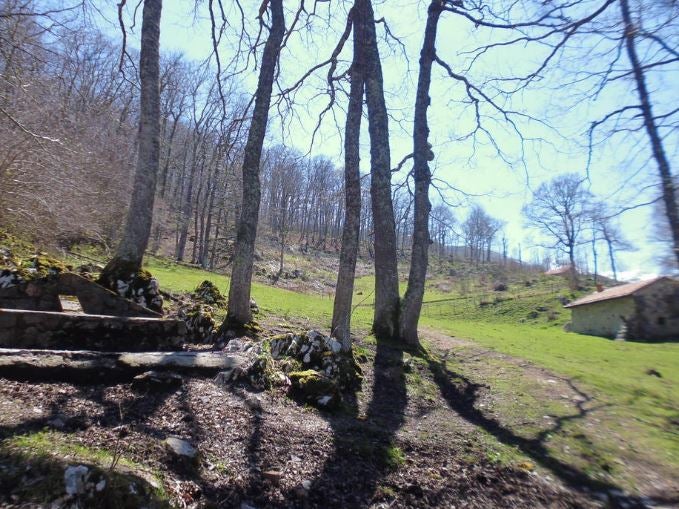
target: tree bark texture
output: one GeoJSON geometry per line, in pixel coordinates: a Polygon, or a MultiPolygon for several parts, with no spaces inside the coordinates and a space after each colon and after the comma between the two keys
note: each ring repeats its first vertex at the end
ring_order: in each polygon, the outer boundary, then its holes
{"type": "Polygon", "coordinates": [[[430,102],[429,92],[430,88],[432,66],[435,58],[437,27],[441,12],[441,1],[433,0],[429,7],[424,39],[420,57],[420,66],[415,107],[413,135],[414,185],[414,221],[412,243],[411,263],[407,288],[403,301],[400,316],[400,338],[410,344],[418,344],[418,333],[417,328],[422,306],[428,262],[428,251],[430,243],[429,220],[431,205],[429,198],[429,189],[431,181],[431,174],[428,163],[433,157],[428,138],[429,134],[427,112],[430,102]]]}
{"type": "Polygon", "coordinates": [[[370,0],[357,0],[355,4],[356,14],[354,27],[361,42],[361,51],[364,56],[366,101],[368,112],[371,161],[371,198],[375,252],[375,305],[373,325],[373,331],[377,337],[389,339],[398,337],[399,292],[397,262],[397,247],[391,185],[391,167],[387,108],[384,97],[382,68],[377,42],[373,8],[370,0]]]}
{"type": "Polygon", "coordinates": [[[627,53],[632,67],[645,127],[651,143],[652,153],[658,166],[663,200],[672,236],[673,246],[677,267],[679,267],[679,209],[669,161],[653,114],[650,94],[647,88],[644,71],[636,50],[635,37],[637,30],[632,20],[628,0],[619,0],[624,26],[624,35],[627,53]]]}
{"type": "MultiPolygon", "coordinates": [[[[350,73],[350,91],[345,130],[345,211],[339,267],[334,303],[331,330],[333,336],[340,340],[345,351],[351,350],[350,328],[355,271],[359,242],[361,201],[360,162],[360,133],[363,105],[364,83],[365,76],[360,57],[360,43],[357,32],[354,28],[354,53],[350,73]]],[[[353,9],[349,15],[353,16],[353,9]]]]}
{"type": "Polygon", "coordinates": [[[156,183],[160,159],[160,77],[159,46],[162,0],[144,0],[141,39],[141,47],[139,69],[141,86],[140,101],[140,114],[138,134],[138,154],[133,191],[122,238],[113,260],[108,265],[112,267],[119,266],[121,261],[129,268],[140,269],[151,231],[156,183]]]}
{"type": "Polygon", "coordinates": [[[250,298],[253,261],[261,195],[259,174],[260,162],[267,123],[275,72],[285,31],[285,24],[282,0],[271,0],[268,2],[271,15],[271,26],[269,35],[263,51],[252,119],[244,152],[242,171],[242,207],[238,226],[229,293],[227,322],[231,324],[245,324],[251,320],[250,298]]]}

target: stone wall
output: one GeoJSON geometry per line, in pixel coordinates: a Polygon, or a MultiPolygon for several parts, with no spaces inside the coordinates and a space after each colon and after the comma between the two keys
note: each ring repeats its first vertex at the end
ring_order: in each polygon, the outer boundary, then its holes
{"type": "Polygon", "coordinates": [[[58,312],[0,309],[0,348],[34,348],[76,350],[122,351],[177,350],[186,336],[186,327],[184,321],[144,317],[130,317],[72,314],[58,312]]]}
{"type": "Polygon", "coordinates": [[[575,332],[579,333],[614,338],[624,323],[622,317],[628,318],[634,315],[635,309],[634,301],[632,297],[623,297],[625,298],[612,299],[593,303],[572,308],[572,316],[571,329],[575,332]]]}
{"type": "Polygon", "coordinates": [[[642,339],[673,339],[679,341],[679,282],[668,279],[664,279],[638,291],[634,298],[636,307],[636,313],[630,328],[630,337],[642,339]]]}
{"type": "Polygon", "coordinates": [[[74,273],[63,273],[46,278],[27,282],[7,288],[0,288],[0,308],[11,309],[22,309],[40,311],[62,311],[58,295],[76,295],[85,313],[93,315],[109,315],[133,317],[137,316],[160,317],[161,315],[129,300],[123,298],[102,286],[74,273]]]}

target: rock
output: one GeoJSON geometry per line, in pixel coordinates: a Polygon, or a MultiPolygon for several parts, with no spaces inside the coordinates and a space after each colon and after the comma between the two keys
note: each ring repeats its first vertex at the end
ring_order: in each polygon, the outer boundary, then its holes
{"type": "Polygon", "coordinates": [[[129,266],[126,262],[121,262],[121,264],[112,268],[108,271],[104,270],[97,281],[101,285],[116,292],[121,296],[159,313],[163,313],[163,301],[157,279],[153,278],[150,272],[143,269],[136,271],[133,266],[129,266]]]}
{"type": "Polygon", "coordinates": [[[252,313],[254,314],[258,314],[260,310],[255,300],[254,299],[250,299],[250,308],[252,313]]]}
{"type": "Polygon", "coordinates": [[[157,371],[147,371],[139,375],[135,376],[132,382],[132,389],[137,391],[142,390],[152,390],[161,391],[171,389],[175,389],[182,386],[183,380],[179,374],[171,372],[157,371]]]}
{"type": "Polygon", "coordinates": [[[78,465],[76,466],[70,466],[65,469],[64,474],[64,481],[66,493],[71,496],[75,496],[85,493],[87,478],[89,475],[89,468],[83,465],[78,465]]]}
{"type": "Polygon", "coordinates": [[[95,490],[98,492],[100,492],[104,490],[106,486],[106,481],[105,479],[101,479],[95,486],[95,490]]]}
{"type": "Polygon", "coordinates": [[[167,437],[164,442],[168,447],[175,455],[191,459],[194,459],[197,455],[198,452],[196,448],[191,445],[188,441],[175,437],[167,437]]]}
{"type": "Polygon", "coordinates": [[[193,295],[195,299],[207,305],[223,308],[227,303],[226,299],[215,284],[210,281],[205,280],[194,290],[193,295]]]}
{"type": "Polygon", "coordinates": [[[9,288],[20,285],[23,281],[17,270],[3,269],[0,273],[0,288],[9,288]]]}
{"type": "Polygon", "coordinates": [[[269,470],[262,473],[263,478],[271,483],[276,485],[279,484],[282,477],[282,472],[278,470],[269,470]]]}
{"type": "Polygon", "coordinates": [[[310,370],[291,372],[289,375],[291,382],[292,395],[304,402],[312,404],[318,407],[330,409],[334,408],[340,403],[341,399],[338,387],[334,380],[314,370],[310,370]]]}
{"type": "Polygon", "coordinates": [[[184,321],[186,325],[188,339],[197,342],[203,342],[210,339],[215,329],[214,311],[211,306],[199,303],[194,303],[184,302],[179,307],[177,314],[177,318],[184,321]]]}
{"type": "Polygon", "coordinates": [[[58,416],[47,421],[47,424],[51,427],[55,429],[60,430],[64,429],[64,428],[66,424],[62,417],[58,416]]]}
{"type": "Polygon", "coordinates": [[[342,348],[342,344],[340,342],[333,338],[329,338],[328,341],[328,347],[329,345],[331,351],[336,354],[340,352],[342,348]]]}

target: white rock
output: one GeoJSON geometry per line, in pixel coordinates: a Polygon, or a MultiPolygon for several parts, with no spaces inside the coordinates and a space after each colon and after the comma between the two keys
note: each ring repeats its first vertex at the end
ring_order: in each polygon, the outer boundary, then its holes
{"type": "Polygon", "coordinates": [[[328,395],[321,397],[318,400],[318,404],[324,406],[325,406],[329,403],[332,398],[332,396],[328,395]]]}
{"type": "Polygon", "coordinates": [[[337,353],[341,352],[342,347],[341,343],[333,338],[328,339],[328,345],[332,352],[336,354],[337,353]]]}
{"type": "Polygon", "coordinates": [[[104,478],[95,485],[95,490],[98,492],[100,492],[104,490],[106,486],[106,480],[104,478]]]}
{"type": "Polygon", "coordinates": [[[169,437],[165,439],[166,445],[177,455],[186,457],[190,458],[194,458],[197,454],[197,450],[187,441],[176,437],[169,437]]]}
{"type": "Polygon", "coordinates": [[[86,478],[89,472],[88,466],[80,465],[75,466],[70,466],[65,469],[64,474],[64,480],[66,492],[69,495],[73,496],[81,494],[85,491],[86,478]]]}

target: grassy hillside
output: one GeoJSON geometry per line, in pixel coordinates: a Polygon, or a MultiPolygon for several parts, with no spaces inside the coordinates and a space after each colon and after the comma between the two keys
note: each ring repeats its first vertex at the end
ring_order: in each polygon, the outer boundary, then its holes
{"type": "MultiPolygon", "coordinates": [[[[533,437],[546,433],[545,443],[549,453],[569,464],[579,464],[582,469],[594,468],[604,475],[616,470],[615,462],[627,462],[626,455],[648,459],[649,471],[679,469],[679,373],[679,343],[653,343],[619,342],[567,332],[562,327],[570,318],[562,303],[591,290],[592,281],[584,280],[584,289],[572,292],[565,280],[519,269],[507,270],[497,264],[477,266],[463,262],[435,261],[428,281],[421,323],[424,329],[425,345],[434,344],[435,333],[444,338],[455,337],[446,348],[452,355],[443,359],[413,357],[416,369],[407,375],[409,391],[429,397],[443,389],[425,381],[424,370],[443,370],[487,387],[494,402],[476,409],[494,417],[518,436],[533,437]],[[572,399],[564,399],[563,384],[572,384],[587,397],[582,415],[572,416],[572,399]],[[547,423],[557,418],[558,426],[552,431],[542,424],[547,423]],[[549,370],[543,376],[533,368],[549,370]]],[[[316,292],[311,288],[304,293],[263,283],[267,278],[253,284],[252,294],[262,311],[260,319],[288,320],[294,324],[323,329],[329,326],[332,309],[331,294],[316,292]]],[[[215,283],[224,293],[228,292],[228,277],[151,256],[146,266],[158,279],[163,289],[173,292],[189,292],[206,279],[215,283]]],[[[353,325],[361,337],[369,330],[372,314],[374,277],[369,275],[356,279],[353,325]]],[[[500,457],[512,456],[505,448],[500,457]]]]}

